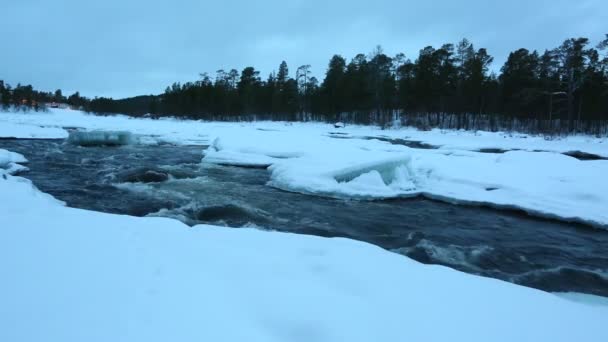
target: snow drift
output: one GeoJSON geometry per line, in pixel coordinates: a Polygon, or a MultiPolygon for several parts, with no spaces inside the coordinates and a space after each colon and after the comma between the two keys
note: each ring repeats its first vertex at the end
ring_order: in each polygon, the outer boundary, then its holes
{"type": "Polygon", "coordinates": [[[608,307],[577,303],[552,294],[499,281],[470,275],[439,266],[428,266],[368,244],[340,238],[331,239],[248,229],[232,229],[201,225],[190,228],[175,220],[160,218],[140,218],[99,213],[65,207],[48,195],[42,194],[22,177],[0,178],[0,264],[3,274],[0,290],[0,340],[5,341],[281,341],[397,341],[405,339],[432,341],[458,340],[485,341],[547,340],[554,341],[605,341],[608,337],[605,327],[608,307]]]}
{"type": "MultiPolygon", "coordinates": [[[[605,305],[584,305],[545,292],[458,272],[441,266],[428,266],[368,244],[345,239],[330,239],[249,229],[231,229],[200,225],[190,228],[176,220],[160,218],[140,218],[99,213],[65,207],[52,197],[37,190],[27,179],[10,175],[26,160],[23,156],[0,149],[0,304],[0,341],[386,341],[414,340],[435,341],[606,341],[608,309],[605,305]]],[[[607,223],[606,161],[580,161],[556,153],[516,152],[502,155],[464,151],[484,147],[526,146],[555,152],[577,150],[603,156],[608,154],[602,140],[577,139],[551,143],[536,139],[487,134],[424,132],[401,130],[392,132],[353,126],[342,128],[353,136],[408,135],[444,148],[422,151],[375,140],[330,139],[328,125],[267,123],[223,124],[173,120],[131,119],[123,116],[96,117],[73,111],[53,110],[49,113],[3,113],[0,117],[0,136],[14,136],[5,127],[20,129],[19,135],[42,138],[68,134],[61,127],[70,126],[88,129],[121,130],[147,135],[146,142],[207,143],[220,136],[215,147],[207,150],[202,162],[224,161],[270,167],[270,184],[284,189],[334,196],[380,198],[424,193],[451,199],[519,206],[562,217],[575,217],[607,223]]]]}

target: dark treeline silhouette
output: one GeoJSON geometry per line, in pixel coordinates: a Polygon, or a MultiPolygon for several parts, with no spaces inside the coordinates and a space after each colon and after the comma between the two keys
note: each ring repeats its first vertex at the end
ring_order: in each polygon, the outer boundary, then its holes
{"type": "Polygon", "coordinates": [[[59,88],[54,92],[47,92],[35,90],[31,85],[24,85],[18,84],[14,87],[0,79],[0,107],[6,110],[10,107],[20,110],[26,110],[30,109],[39,110],[45,110],[48,105],[68,105],[74,108],[83,109],[87,109],[90,104],[89,100],[83,97],[77,92],[67,97],[63,95],[59,88]]]}
{"type": "Polygon", "coordinates": [[[247,67],[242,70],[218,70],[213,78],[204,72],[196,82],[176,83],[167,88],[163,94],[116,100],[107,98],[83,99],[78,96],[78,105],[97,113],[124,113],[132,115],[170,116],[209,120],[240,120],[339,121],[387,126],[396,123],[427,129],[434,127],[457,129],[512,130],[534,133],[561,133],[582,132],[601,135],[608,135],[608,35],[598,46],[592,46],[587,38],[573,38],[565,41],[557,48],[540,52],[520,49],[511,53],[497,75],[489,70],[493,59],[484,48],[476,48],[466,38],[456,44],[445,44],[438,48],[429,46],[422,49],[414,60],[402,54],[387,56],[379,46],[369,54],[358,54],[349,61],[338,55],[333,56],[329,62],[324,78],[321,82],[311,75],[311,65],[301,65],[291,76],[286,62],[281,63],[277,72],[273,72],[264,79],[254,67],[247,67]]]}

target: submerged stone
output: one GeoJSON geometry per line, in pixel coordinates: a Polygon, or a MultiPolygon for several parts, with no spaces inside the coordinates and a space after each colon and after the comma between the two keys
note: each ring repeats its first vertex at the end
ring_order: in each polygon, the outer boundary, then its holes
{"type": "Polygon", "coordinates": [[[138,170],[134,172],[123,176],[123,181],[131,183],[155,183],[162,182],[168,180],[169,176],[166,172],[159,171],[153,170],[138,170]]]}

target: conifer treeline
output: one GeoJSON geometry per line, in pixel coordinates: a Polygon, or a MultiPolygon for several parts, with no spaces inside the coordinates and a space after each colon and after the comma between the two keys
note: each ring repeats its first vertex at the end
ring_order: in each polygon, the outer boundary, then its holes
{"type": "Polygon", "coordinates": [[[6,110],[11,106],[18,110],[21,109],[28,110],[26,109],[42,110],[46,109],[46,106],[53,103],[62,104],[67,104],[74,107],[86,109],[90,104],[91,101],[83,97],[77,92],[67,97],[63,95],[59,88],[54,92],[47,92],[35,90],[31,85],[24,85],[18,84],[14,87],[0,79],[0,107],[6,110]]]}
{"type": "Polygon", "coordinates": [[[144,96],[119,100],[96,98],[83,104],[87,110],[99,113],[125,113],[136,115],[171,116],[213,120],[253,120],[257,119],[343,121],[367,124],[391,124],[396,120],[423,128],[433,127],[498,130],[511,129],[535,132],[584,132],[596,134],[608,134],[608,34],[598,46],[592,46],[587,38],[574,38],[566,40],[558,48],[541,52],[520,49],[511,53],[497,75],[488,71],[493,59],[484,48],[476,48],[465,39],[456,44],[446,44],[438,48],[429,46],[422,49],[416,58],[409,58],[403,54],[388,57],[379,46],[370,54],[358,54],[349,61],[337,54],[330,59],[322,82],[311,76],[311,65],[302,65],[291,75],[286,62],[282,62],[276,72],[263,79],[258,71],[251,66],[241,70],[219,70],[213,77],[201,73],[199,81],[182,84],[174,83],[159,96],[144,96]]]}

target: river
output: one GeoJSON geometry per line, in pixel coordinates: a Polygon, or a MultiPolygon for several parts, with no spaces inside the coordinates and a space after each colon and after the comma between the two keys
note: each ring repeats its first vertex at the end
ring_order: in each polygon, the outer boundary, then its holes
{"type": "Polygon", "coordinates": [[[368,242],[428,264],[441,264],[466,272],[500,279],[548,291],[561,292],[578,292],[608,296],[608,231],[582,225],[532,217],[522,212],[498,210],[489,208],[449,204],[420,198],[371,201],[332,199],[282,191],[265,185],[270,176],[265,169],[243,168],[201,164],[201,153],[205,146],[135,145],[116,147],[81,147],[68,144],[61,140],[10,140],[0,140],[0,148],[23,154],[29,161],[29,171],[20,175],[32,180],[37,187],[74,207],[104,212],[140,216],[161,216],[175,218],[189,225],[204,223],[239,228],[248,227],[331,237],[345,237],[368,242]]]}

